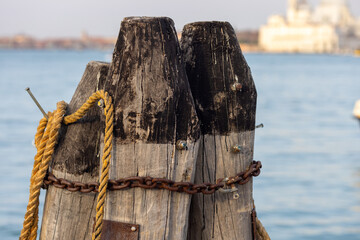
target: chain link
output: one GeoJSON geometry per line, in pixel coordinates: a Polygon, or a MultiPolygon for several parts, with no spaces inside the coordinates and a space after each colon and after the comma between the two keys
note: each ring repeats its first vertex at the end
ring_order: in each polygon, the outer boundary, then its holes
{"type": "MultiPolygon", "coordinates": [[[[208,194],[212,194],[216,191],[223,188],[235,185],[233,184],[243,185],[250,181],[251,177],[257,177],[260,173],[262,165],[260,161],[253,161],[246,171],[239,173],[232,177],[217,179],[216,184],[208,183],[196,184],[189,182],[177,182],[163,178],[141,177],[130,177],[113,180],[108,180],[108,190],[114,191],[115,190],[120,190],[139,187],[145,189],[164,189],[176,192],[183,192],[189,194],[195,194],[199,193],[208,194]]],[[[73,192],[79,192],[83,193],[98,192],[99,188],[99,183],[95,182],[85,183],[58,178],[53,174],[50,171],[45,177],[43,181],[43,188],[47,189],[49,185],[53,185],[55,187],[67,190],[73,192]]]]}

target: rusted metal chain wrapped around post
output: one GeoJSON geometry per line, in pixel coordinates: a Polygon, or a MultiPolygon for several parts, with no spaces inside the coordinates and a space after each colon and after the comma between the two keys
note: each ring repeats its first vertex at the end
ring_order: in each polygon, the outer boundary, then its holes
{"type": "MultiPolygon", "coordinates": [[[[104,91],[99,92],[106,108],[95,108],[96,114],[85,116],[86,112],[97,100],[99,91],[78,112],[64,118],[63,122],[70,125],[61,129],[60,140],[55,150],[50,171],[44,181],[44,170],[40,175],[34,170],[31,184],[36,184],[36,192],[41,185],[48,187],[40,239],[84,239],[91,238],[100,240],[104,224],[103,236],[112,236],[113,232],[107,232],[107,222],[134,224],[139,239],[199,239],[197,230],[202,229],[203,222],[195,216],[199,211],[195,208],[203,206],[218,212],[220,206],[222,217],[232,217],[226,206],[220,205],[229,200],[229,191],[244,195],[243,203],[231,202],[242,208],[241,217],[233,223],[242,231],[235,236],[224,236],[229,239],[236,239],[241,234],[248,237],[247,229],[242,226],[248,223],[248,208],[252,206],[251,179],[260,173],[261,163],[252,161],[253,126],[255,121],[256,91],[251,76],[234,44],[231,28],[212,24],[212,43],[221,44],[202,49],[193,48],[191,39],[195,39],[197,47],[201,42],[188,31],[184,35],[185,63],[184,65],[173,21],[168,18],[143,18],[131,17],[123,20],[110,67],[102,63],[94,64],[95,68],[87,68],[83,78],[92,81],[82,81],[73,97],[78,102],[94,88],[107,90],[113,98],[115,109],[109,103],[113,101],[104,91]],[[204,193],[204,205],[195,197],[189,218],[189,211],[191,198],[188,194],[204,193]],[[233,72],[231,61],[243,63],[240,70],[235,66],[233,72]],[[95,183],[98,177],[100,157],[102,161],[99,183],[95,183]],[[96,208],[96,217],[93,233],[92,222],[94,212],[96,208]],[[214,81],[208,79],[208,72],[214,72],[214,81]],[[81,227],[63,231],[76,223],[81,227]],[[202,121],[203,137],[200,133],[199,116],[202,121]],[[105,134],[101,135],[102,124],[106,123],[105,134]],[[69,194],[59,188],[81,193],[69,194]],[[79,215],[70,219],[75,209],[79,215]],[[100,114],[103,110],[106,116],[105,122],[100,114]],[[201,58],[202,52],[212,54],[201,58]],[[192,234],[188,234],[189,221],[192,234]],[[114,157],[110,166],[111,152],[114,157]],[[219,38],[218,32],[226,34],[219,38]],[[206,62],[208,57],[214,65],[206,62]],[[186,74],[190,78],[191,90],[186,74]],[[195,104],[191,91],[197,100],[195,104]],[[154,192],[147,189],[160,189],[154,192]],[[201,162],[196,167],[196,160],[201,162]],[[198,116],[194,106],[198,108],[198,116]],[[193,225],[191,221],[199,222],[193,225]]],[[[36,239],[38,209],[31,207],[24,222],[26,239],[36,239]]],[[[35,141],[39,147],[46,137],[49,125],[42,121],[39,136],[35,141]]],[[[205,237],[217,223],[206,221],[205,237]]],[[[38,196],[31,194],[31,204],[38,205],[38,196]]],[[[40,168],[35,160],[34,169],[40,168]]],[[[198,217],[207,215],[201,212],[198,217]]],[[[202,217],[207,221],[211,218],[202,217]]]]}
{"type": "MultiPolygon", "coordinates": [[[[108,190],[112,191],[129,189],[130,188],[157,189],[164,189],[175,192],[183,192],[189,194],[196,194],[200,193],[205,194],[212,194],[222,188],[231,186],[233,184],[243,185],[247,183],[251,178],[259,175],[262,166],[260,161],[253,161],[248,170],[240,173],[233,177],[229,177],[224,183],[223,178],[217,180],[216,183],[208,183],[196,184],[189,182],[177,182],[163,178],[141,177],[138,176],[123,178],[116,180],[108,180],[108,190]]],[[[51,173],[48,173],[45,178],[43,187],[46,188],[50,185],[73,192],[89,193],[90,192],[99,192],[99,183],[94,182],[92,183],[85,183],[58,178],[51,173]]]]}

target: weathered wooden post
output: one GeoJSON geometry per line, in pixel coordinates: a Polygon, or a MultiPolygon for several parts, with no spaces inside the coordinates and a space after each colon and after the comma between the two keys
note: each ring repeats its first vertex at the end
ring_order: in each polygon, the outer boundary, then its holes
{"type": "MultiPolygon", "coordinates": [[[[257,94],[250,70],[243,56],[234,31],[230,24],[226,22],[200,22],[186,25],[183,30],[181,44],[186,64],[186,69],[201,124],[203,140],[199,156],[197,160],[195,183],[213,182],[217,179],[233,176],[237,173],[245,170],[253,160],[253,152],[255,121],[256,102],[257,94]]],[[[213,195],[194,195],[191,206],[189,229],[188,239],[198,240],[203,239],[216,239],[233,240],[237,239],[248,240],[252,239],[251,212],[254,207],[252,193],[252,180],[245,185],[237,186],[238,190],[231,193],[217,192],[213,195]]]]}
{"type": "MultiPolygon", "coordinates": [[[[115,111],[113,148],[110,173],[110,179],[133,177],[143,177],[164,178],[179,182],[189,182],[194,181],[195,166],[200,144],[200,128],[187,78],[173,21],[168,18],[140,18],[132,17],[123,20],[110,67],[106,64],[98,63],[90,63],[79,86],[70,104],[68,112],[72,113],[96,90],[103,89],[109,92],[113,99],[115,111]],[[178,148],[180,142],[183,149],[178,148]]],[[[108,191],[106,199],[102,239],[117,236],[128,239],[185,239],[187,235],[188,219],[191,198],[189,194],[156,189],[131,188],[119,191],[108,191]]],[[[98,181],[100,156],[102,152],[101,135],[104,130],[101,107],[95,107],[84,120],[63,128],[59,144],[53,158],[52,171],[56,176],[85,183],[98,181]]],[[[96,200],[96,193],[75,193],[49,186],[46,199],[40,239],[90,239],[93,228],[96,200]]],[[[145,182],[138,182],[144,186],[145,182]]]]}
{"type": "MultiPolygon", "coordinates": [[[[115,137],[113,154],[114,158],[111,164],[110,178],[117,178],[133,176],[148,176],[160,178],[166,178],[177,181],[193,181],[195,162],[198,153],[200,130],[184,66],[181,61],[181,53],[173,22],[170,18],[134,18],[123,19],[114,52],[111,66],[105,88],[114,99],[115,115],[115,126],[114,131],[115,137]],[[187,150],[176,150],[176,143],[180,140],[187,143],[187,150]]],[[[191,196],[184,193],[171,192],[167,190],[133,188],[128,190],[108,192],[105,210],[105,219],[120,222],[140,225],[139,239],[186,239],[188,216],[191,196]]]]}
{"type": "MultiPolygon", "coordinates": [[[[53,159],[51,166],[51,171],[56,177],[85,183],[98,181],[98,176],[100,161],[99,155],[100,147],[101,133],[104,127],[101,121],[102,111],[100,107],[93,107],[82,120],[77,123],[67,126],[62,127],[59,141],[53,159]]],[[[91,239],[93,220],[95,216],[96,193],[86,193],[72,192],[52,186],[49,186],[47,191],[40,234],[40,239],[91,239]]],[[[109,64],[100,62],[90,62],[87,66],[83,76],[68,106],[67,114],[75,112],[87,99],[95,91],[103,88],[108,72],[109,64]]]]}

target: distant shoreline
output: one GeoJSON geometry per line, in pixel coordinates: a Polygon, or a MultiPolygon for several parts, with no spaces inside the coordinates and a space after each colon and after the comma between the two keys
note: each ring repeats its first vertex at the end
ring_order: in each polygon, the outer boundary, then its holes
{"type": "Polygon", "coordinates": [[[10,37],[0,37],[0,49],[63,49],[74,50],[93,49],[104,50],[113,49],[115,45],[116,38],[110,37],[94,37],[87,34],[83,33],[80,38],[61,38],[37,39],[31,36],[27,35],[18,35],[10,37]]]}
{"type": "MultiPolygon", "coordinates": [[[[90,36],[85,33],[83,33],[80,38],[63,38],[39,39],[26,35],[18,35],[11,37],[0,37],[0,50],[70,50],[77,51],[88,50],[111,51],[115,48],[116,38],[108,37],[96,37],[90,36]]],[[[241,50],[245,53],[274,54],[325,54],[334,55],[354,55],[354,52],[348,51],[322,52],[276,52],[266,51],[259,46],[258,41],[258,31],[237,31],[236,34],[240,44],[241,50]]],[[[178,38],[181,39],[181,32],[178,32],[178,38]]]]}
{"type": "MultiPolygon", "coordinates": [[[[299,52],[272,52],[264,51],[259,48],[257,49],[253,46],[249,49],[244,44],[240,44],[241,50],[244,54],[258,54],[279,55],[325,55],[338,56],[336,55],[343,56],[357,56],[352,52],[335,52],[327,53],[299,52]]],[[[100,51],[105,53],[109,53],[113,51],[115,47],[109,48],[6,48],[0,47],[0,51],[54,51],[80,51],[78,52],[87,51],[100,51]]]]}

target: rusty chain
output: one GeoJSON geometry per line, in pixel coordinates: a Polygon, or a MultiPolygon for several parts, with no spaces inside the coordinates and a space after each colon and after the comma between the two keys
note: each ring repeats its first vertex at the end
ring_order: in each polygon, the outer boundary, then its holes
{"type": "MultiPolygon", "coordinates": [[[[135,188],[137,187],[147,189],[165,189],[176,192],[182,192],[190,194],[202,193],[205,194],[212,194],[219,189],[230,186],[234,186],[234,184],[243,185],[247,183],[251,178],[259,175],[262,165],[260,161],[253,161],[246,171],[239,173],[232,177],[217,179],[216,184],[208,183],[196,184],[189,182],[177,182],[163,178],[141,177],[136,176],[132,177],[123,178],[116,180],[108,180],[108,190],[122,190],[130,188],[135,188]]],[[[45,177],[43,181],[43,188],[47,188],[50,185],[73,192],[79,192],[83,193],[98,192],[99,187],[99,183],[95,182],[85,183],[58,178],[53,174],[50,171],[45,177]]]]}

